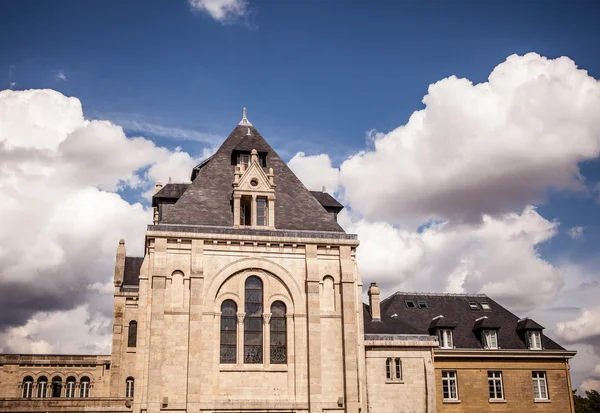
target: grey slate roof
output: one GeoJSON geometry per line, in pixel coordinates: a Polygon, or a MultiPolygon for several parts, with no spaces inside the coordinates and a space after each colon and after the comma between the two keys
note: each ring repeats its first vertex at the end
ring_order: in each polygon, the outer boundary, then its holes
{"type": "MultiPolygon", "coordinates": [[[[406,293],[398,292],[381,301],[381,321],[372,321],[369,306],[365,304],[363,308],[365,334],[430,334],[429,330],[432,324],[432,319],[443,314],[443,324],[448,327],[453,326],[453,339],[456,349],[483,349],[478,330],[474,331],[477,319],[483,316],[487,316],[482,323],[498,329],[499,347],[503,349],[523,350],[527,349],[523,331],[517,331],[519,318],[499,304],[485,295],[481,294],[466,295],[462,294],[434,294],[406,293]],[[470,302],[485,302],[490,305],[491,310],[472,311],[469,306],[470,302]],[[407,299],[416,302],[424,300],[427,304],[427,308],[408,308],[406,304],[407,299]]],[[[543,334],[543,348],[550,350],[565,350],[559,345],[543,334]]]]}
{"type": "Polygon", "coordinates": [[[525,318],[518,321],[517,330],[521,331],[522,330],[542,330],[545,328],[533,320],[529,318],[525,318]]]}
{"type": "Polygon", "coordinates": [[[163,210],[160,224],[195,225],[233,227],[232,186],[235,166],[232,162],[233,151],[249,152],[254,148],[260,153],[266,153],[266,172],[270,168],[274,169],[275,195],[275,229],[340,232],[344,232],[333,216],[326,211],[317,200],[306,188],[253,126],[242,126],[238,125],[208,162],[197,170],[197,176],[177,201],[163,210]]]}
{"type": "Polygon", "coordinates": [[[125,260],[123,287],[130,286],[139,286],[139,277],[140,271],[143,261],[144,257],[126,257],[125,260]]]}
{"type": "Polygon", "coordinates": [[[312,195],[316,198],[323,207],[328,208],[339,208],[339,211],[345,207],[332,197],[329,193],[320,191],[310,191],[312,195]]]}
{"type": "Polygon", "coordinates": [[[175,200],[180,198],[182,194],[186,191],[190,184],[186,183],[169,183],[162,187],[160,191],[153,195],[152,202],[152,207],[158,206],[159,199],[168,199],[175,200]]]}

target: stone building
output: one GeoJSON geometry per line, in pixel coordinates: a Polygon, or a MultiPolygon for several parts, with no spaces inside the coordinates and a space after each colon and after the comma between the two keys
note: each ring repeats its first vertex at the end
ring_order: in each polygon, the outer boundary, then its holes
{"type": "MultiPolygon", "coordinates": [[[[269,412],[428,413],[447,410],[439,375],[459,363],[469,367],[475,358],[443,355],[435,330],[413,326],[414,312],[393,311],[398,294],[380,303],[380,291],[374,283],[369,289],[369,305],[363,304],[363,285],[356,261],[357,236],[345,232],[336,221],[342,206],[326,192],[309,192],[249,121],[245,115],[215,154],[191,170],[191,184],[158,184],[152,202],[155,221],[147,227],[144,257],[128,257],[123,239],[117,248],[114,278],[114,310],[112,352],[111,356],[58,356],[0,355],[0,412],[48,411],[97,412],[269,412]]],[[[551,406],[558,405],[568,378],[567,352],[561,357],[548,357],[563,371],[551,406]]],[[[487,360],[480,357],[465,375],[465,385],[473,388],[487,360]]],[[[467,406],[467,390],[459,387],[463,406],[467,406]]],[[[541,361],[540,354],[551,354],[545,349],[527,358],[541,361]]],[[[509,355],[493,359],[511,360],[509,355]]]]}
{"type": "Polygon", "coordinates": [[[530,412],[561,413],[574,412],[568,360],[574,356],[576,352],[566,350],[543,334],[543,327],[531,319],[521,319],[484,294],[459,294],[403,293],[397,292],[381,303],[381,322],[370,321],[369,314],[365,314],[365,344],[370,333],[406,333],[438,336],[438,343],[433,350],[435,373],[435,397],[439,412],[530,412]]]}

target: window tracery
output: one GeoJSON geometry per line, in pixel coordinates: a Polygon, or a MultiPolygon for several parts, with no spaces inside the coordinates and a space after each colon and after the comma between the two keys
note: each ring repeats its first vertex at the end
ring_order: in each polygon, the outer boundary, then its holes
{"type": "Polygon", "coordinates": [[[232,300],[225,300],[221,305],[220,352],[220,363],[236,363],[237,357],[237,304],[232,300]]]}
{"type": "Polygon", "coordinates": [[[255,276],[251,276],[246,279],[245,288],[245,308],[244,331],[244,363],[263,363],[263,318],[262,314],[263,308],[263,284],[261,279],[255,276]]]}
{"type": "Polygon", "coordinates": [[[270,329],[270,364],[285,364],[287,361],[287,331],[286,308],[285,304],[280,301],[275,301],[271,306],[270,329]]]}

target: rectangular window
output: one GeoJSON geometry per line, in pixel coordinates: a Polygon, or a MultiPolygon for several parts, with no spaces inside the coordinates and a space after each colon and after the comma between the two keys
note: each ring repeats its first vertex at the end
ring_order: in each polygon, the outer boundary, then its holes
{"type": "Polygon", "coordinates": [[[490,304],[486,302],[481,302],[480,304],[482,309],[485,310],[491,310],[490,304]]]}
{"type": "Polygon", "coordinates": [[[498,371],[488,371],[488,378],[489,396],[490,400],[504,400],[503,390],[502,377],[502,373],[498,371]]]}
{"type": "Polygon", "coordinates": [[[387,380],[391,380],[392,378],[392,368],[391,363],[392,365],[392,360],[391,358],[387,358],[386,361],[386,378],[387,380]]]}
{"type": "Polygon", "coordinates": [[[484,342],[485,348],[490,349],[498,349],[498,335],[496,330],[485,330],[483,331],[484,335],[484,342]]]}
{"type": "Polygon", "coordinates": [[[457,381],[457,371],[442,371],[442,383],[443,399],[446,400],[454,400],[454,401],[458,400],[457,381]]]}
{"type": "Polygon", "coordinates": [[[419,308],[427,308],[427,303],[424,301],[419,301],[418,304],[419,308]]]}
{"type": "Polygon", "coordinates": [[[453,343],[452,330],[450,329],[439,329],[438,332],[438,337],[440,345],[440,348],[445,349],[449,349],[453,348],[453,343]]]}
{"type": "Polygon", "coordinates": [[[396,358],[395,361],[395,377],[397,380],[401,380],[402,378],[402,369],[401,360],[398,358],[396,358]]]}
{"type": "Polygon", "coordinates": [[[251,210],[252,198],[247,196],[242,196],[240,200],[240,226],[250,226],[252,218],[251,217],[251,210]]]}
{"type": "Polygon", "coordinates": [[[541,333],[538,331],[529,331],[527,334],[528,339],[529,349],[534,350],[540,350],[542,349],[541,338],[541,333]]]}
{"type": "Polygon", "coordinates": [[[477,302],[469,302],[469,306],[471,310],[476,311],[482,310],[481,309],[477,302]]]}
{"type": "Polygon", "coordinates": [[[534,398],[534,400],[548,400],[548,394],[546,378],[546,373],[538,371],[536,372],[532,372],[534,398]]]}
{"type": "Polygon", "coordinates": [[[267,199],[265,198],[257,198],[257,225],[260,226],[267,226],[268,224],[268,208],[267,199]]]}

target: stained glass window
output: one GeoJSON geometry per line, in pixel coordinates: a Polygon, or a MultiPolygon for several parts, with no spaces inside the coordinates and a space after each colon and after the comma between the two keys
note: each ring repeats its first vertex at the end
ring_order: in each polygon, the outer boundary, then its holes
{"type": "Polygon", "coordinates": [[[271,308],[270,331],[270,364],[285,364],[287,361],[287,337],[286,314],[286,307],[284,303],[279,301],[277,301],[272,304],[271,308]]]}
{"type": "Polygon", "coordinates": [[[244,331],[244,363],[263,363],[263,319],[262,315],[263,307],[263,285],[261,280],[257,277],[250,277],[246,279],[245,288],[245,308],[244,331]]]}
{"type": "Polygon", "coordinates": [[[220,348],[220,363],[236,363],[237,343],[237,306],[235,302],[231,300],[225,300],[221,306],[221,325],[220,348]]]}

